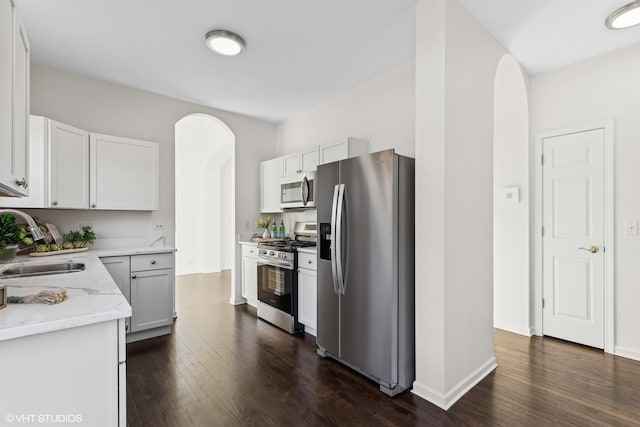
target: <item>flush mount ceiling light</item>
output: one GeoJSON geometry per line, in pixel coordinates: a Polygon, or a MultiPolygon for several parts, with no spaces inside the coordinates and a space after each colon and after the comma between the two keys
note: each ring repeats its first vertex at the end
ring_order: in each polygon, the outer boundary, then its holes
{"type": "Polygon", "coordinates": [[[205,37],[207,47],[216,53],[227,56],[234,56],[240,54],[244,49],[246,45],[245,41],[238,35],[232,32],[224,30],[214,30],[207,33],[205,37]]]}
{"type": "Polygon", "coordinates": [[[607,28],[612,29],[625,29],[640,24],[640,0],[636,0],[619,8],[608,16],[605,21],[607,28]]]}

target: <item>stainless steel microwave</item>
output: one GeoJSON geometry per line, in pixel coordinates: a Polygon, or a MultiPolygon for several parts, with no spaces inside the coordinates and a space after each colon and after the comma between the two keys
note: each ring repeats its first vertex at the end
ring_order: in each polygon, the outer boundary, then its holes
{"type": "Polygon", "coordinates": [[[295,209],[316,208],[316,172],[307,172],[305,173],[282,177],[280,178],[281,196],[280,205],[281,209],[295,209]]]}

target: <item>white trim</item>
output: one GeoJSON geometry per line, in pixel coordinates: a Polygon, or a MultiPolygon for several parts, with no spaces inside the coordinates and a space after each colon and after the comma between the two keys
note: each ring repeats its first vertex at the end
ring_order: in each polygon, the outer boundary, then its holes
{"type": "Polygon", "coordinates": [[[492,356],[489,360],[469,375],[463,379],[451,389],[447,393],[443,394],[421,384],[416,381],[413,385],[412,393],[428,401],[445,410],[447,410],[461,398],[466,393],[483,379],[497,368],[496,358],[492,356]]]}
{"type": "Polygon", "coordinates": [[[617,346],[616,345],[614,355],[638,361],[640,361],[640,351],[628,348],[617,346]]]}
{"type": "Polygon", "coordinates": [[[521,325],[513,323],[505,322],[494,322],[494,328],[513,333],[529,337],[533,336],[533,329],[525,325],[521,325]]]}
{"type": "Polygon", "coordinates": [[[534,192],[535,196],[534,207],[534,287],[534,323],[533,334],[543,336],[542,291],[542,238],[541,234],[543,213],[542,184],[542,141],[546,138],[599,129],[604,129],[604,240],[603,245],[605,249],[604,258],[604,352],[615,354],[615,340],[614,265],[615,253],[614,228],[614,121],[608,121],[596,122],[538,133],[535,138],[534,157],[534,192]]]}
{"type": "Polygon", "coordinates": [[[229,304],[233,305],[237,305],[246,304],[247,302],[246,298],[242,297],[239,297],[233,298],[233,296],[232,296],[229,301],[229,304]]]}

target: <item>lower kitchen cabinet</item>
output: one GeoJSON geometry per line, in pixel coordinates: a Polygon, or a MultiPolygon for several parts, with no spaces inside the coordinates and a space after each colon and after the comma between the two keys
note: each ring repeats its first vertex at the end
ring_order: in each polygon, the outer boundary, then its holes
{"type": "Polygon", "coordinates": [[[15,417],[5,416],[8,423],[20,424],[19,416],[35,418],[28,420],[23,417],[23,423],[45,425],[126,426],[126,357],[124,323],[121,318],[97,323],[3,341],[0,353],[0,364],[3,368],[0,396],[1,407],[15,417]]]}
{"type": "Polygon", "coordinates": [[[171,333],[171,326],[174,318],[175,284],[174,253],[155,253],[151,254],[111,257],[104,257],[100,259],[132,307],[132,317],[126,321],[127,335],[127,342],[133,342],[171,333]]]}
{"type": "Polygon", "coordinates": [[[173,321],[173,270],[162,269],[156,270],[137,272],[132,272],[131,277],[131,303],[132,307],[131,328],[131,332],[138,332],[164,326],[171,325],[173,321]]]}
{"type": "Polygon", "coordinates": [[[242,244],[242,296],[246,299],[248,304],[256,308],[257,304],[257,244],[242,244]]]}
{"type": "Polygon", "coordinates": [[[316,337],[317,321],[317,284],[316,261],[316,253],[309,253],[299,252],[298,255],[298,321],[306,326],[304,331],[316,337]]]}
{"type": "MultiPolygon", "coordinates": [[[[103,264],[117,285],[118,287],[131,306],[130,279],[130,256],[118,256],[116,257],[108,257],[100,258],[103,264]]],[[[130,318],[125,318],[125,331],[130,333],[130,318]]]]}

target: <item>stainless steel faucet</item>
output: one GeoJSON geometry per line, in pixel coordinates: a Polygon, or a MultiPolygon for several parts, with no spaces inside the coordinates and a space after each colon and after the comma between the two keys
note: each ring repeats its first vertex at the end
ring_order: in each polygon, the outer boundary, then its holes
{"type": "Polygon", "coordinates": [[[0,214],[11,214],[23,218],[31,228],[31,231],[34,241],[39,240],[45,240],[46,238],[44,234],[40,229],[33,218],[27,214],[21,211],[12,209],[0,209],[0,214]]]}

